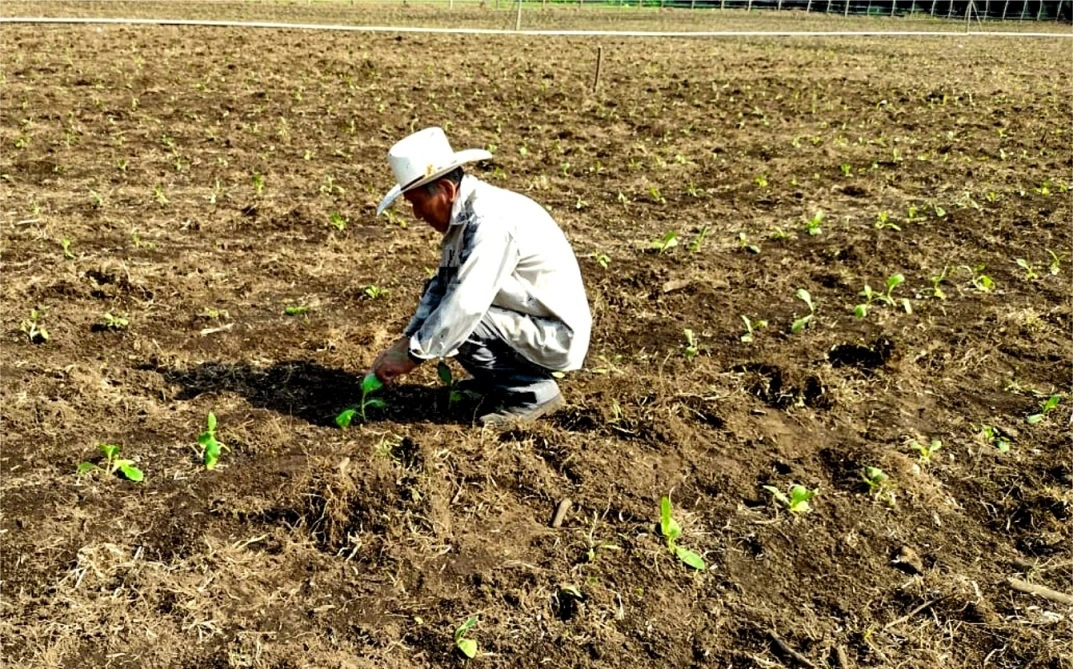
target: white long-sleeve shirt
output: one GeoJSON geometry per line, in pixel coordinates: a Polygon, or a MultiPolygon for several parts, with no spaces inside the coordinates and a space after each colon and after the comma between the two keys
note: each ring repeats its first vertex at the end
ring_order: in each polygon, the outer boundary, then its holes
{"type": "Polygon", "coordinates": [[[551,370],[566,371],[581,368],[591,336],[591,315],[577,260],[561,228],[540,205],[523,195],[488,184],[468,174],[462,180],[452,209],[450,225],[442,240],[442,255],[438,273],[428,281],[417,310],[404,332],[410,339],[410,352],[415,358],[430,359],[453,356],[485,315],[496,333],[527,360],[551,370]]]}

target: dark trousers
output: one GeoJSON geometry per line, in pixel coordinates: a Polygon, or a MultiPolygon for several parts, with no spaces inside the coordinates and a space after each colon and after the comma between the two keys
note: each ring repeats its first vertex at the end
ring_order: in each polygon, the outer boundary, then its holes
{"type": "Polygon", "coordinates": [[[504,402],[543,403],[558,395],[559,389],[551,371],[529,361],[518,353],[491,328],[486,319],[482,319],[471,335],[458,349],[457,360],[461,365],[488,394],[502,394],[504,402]]]}

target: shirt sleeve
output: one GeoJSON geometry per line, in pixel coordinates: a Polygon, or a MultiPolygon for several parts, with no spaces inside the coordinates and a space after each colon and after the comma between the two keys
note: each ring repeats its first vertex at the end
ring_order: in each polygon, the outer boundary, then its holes
{"type": "Polygon", "coordinates": [[[444,270],[440,269],[437,274],[427,280],[421,298],[413,316],[403,331],[404,336],[411,337],[417,332],[440,303],[445,291],[445,285],[442,278],[444,270]]]}
{"type": "Polygon", "coordinates": [[[410,339],[410,351],[413,356],[423,360],[450,356],[470,335],[489,308],[505,281],[515,270],[519,257],[516,241],[505,227],[488,222],[481,223],[474,221],[466,232],[466,241],[461,264],[453,281],[446,285],[442,298],[410,339]]]}

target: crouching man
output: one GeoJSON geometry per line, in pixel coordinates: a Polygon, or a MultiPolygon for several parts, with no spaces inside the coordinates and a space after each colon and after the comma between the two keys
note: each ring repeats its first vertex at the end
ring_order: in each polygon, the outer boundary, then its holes
{"type": "Polygon", "coordinates": [[[492,158],[489,152],[473,148],[454,153],[442,129],[431,127],[406,137],[389,149],[388,162],[398,182],[378,204],[378,216],[401,194],[411,205],[415,216],[442,234],[439,272],[428,281],[416,312],[400,338],[378,355],[370,371],[386,384],[395,381],[425,361],[454,357],[473,378],[462,383],[465,389],[476,391],[496,403],[479,420],[484,425],[500,426],[533,420],[558,410],[564,402],[552,372],[580,369],[590,342],[591,316],[576,256],[558,225],[540,205],[523,195],[496,187],[463,172],[462,164],[492,158]]]}

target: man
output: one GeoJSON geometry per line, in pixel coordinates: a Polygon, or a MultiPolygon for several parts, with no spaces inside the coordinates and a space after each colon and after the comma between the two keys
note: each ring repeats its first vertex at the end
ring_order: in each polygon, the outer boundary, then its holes
{"type": "Polygon", "coordinates": [[[414,133],[392,146],[387,159],[398,182],[379,203],[378,216],[401,194],[411,204],[415,216],[443,234],[439,272],[428,281],[416,312],[400,338],[378,355],[370,371],[386,384],[394,381],[427,360],[454,357],[473,377],[466,385],[500,404],[480,417],[481,424],[499,426],[534,420],[560,408],[565,403],[551,372],[580,369],[590,342],[591,316],[577,261],[560,227],[540,205],[525,196],[493,186],[462,172],[462,164],[492,158],[490,153],[475,148],[454,153],[442,129],[434,127],[414,133]]]}

